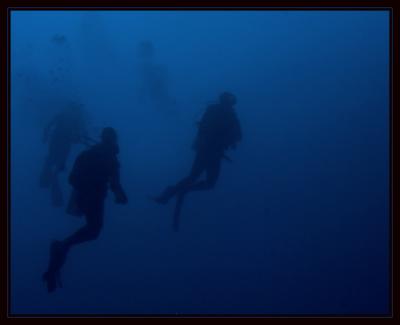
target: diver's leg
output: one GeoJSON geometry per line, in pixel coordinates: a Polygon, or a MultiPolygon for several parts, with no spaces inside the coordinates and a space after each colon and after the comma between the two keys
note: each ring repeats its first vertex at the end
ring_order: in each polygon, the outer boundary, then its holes
{"type": "Polygon", "coordinates": [[[217,181],[219,175],[220,167],[220,158],[216,158],[206,163],[208,164],[204,167],[207,173],[207,177],[205,181],[198,181],[200,182],[190,184],[182,189],[177,195],[177,199],[174,212],[174,221],[173,226],[175,231],[178,231],[180,222],[180,216],[185,196],[192,191],[207,190],[212,189],[215,185],[217,181]]]}
{"type": "Polygon", "coordinates": [[[157,203],[164,204],[168,203],[168,201],[180,192],[185,191],[185,189],[191,186],[201,174],[205,168],[202,157],[198,154],[197,154],[192,166],[190,174],[186,177],[180,181],[174,186],[170,186],[165,189],[162,194],[154,199],[157,203]]]}
{"type": "Polygon", "coordinates": [[[99,199],[88,203],[87,206],[82,208],[82,210],[86,217],[86,224],[76,232],[67,238],[63,241],[63,245],[69,248],[73,246],[87,241],[91,241],[97,239],[101,231],[103,224],[103,209],[104,204],[103,200],[99,199]]]}
{"type": "Polygon", "coordinates": [[[68,250],[61,242],[56,240],[57,241],[53,241],[50,247],[50,258],[48,267],[47,271],[43,275],[43,280],[47,285],[48,292],[53,292],[57,286],[57,282],[61,287],[60,278],[60,271],[65,262],[68,250]]]}
{"type": "Polygon", "coordinates": [[[207,176],[205,181],[200,181],[194,184],[193,184],[187,188],[186,193],[193,191],[198,191],[209,190],[215,187],[215,186],[220,174],[220,170],[221,160],[220,158],[215,158],[210,161],[207,164],[206,170],[207,176]]]}
{"type": "Polygon", "coordinates": [[[58,207],[62,206],[64,201],[62,192],[61,188],[59,184],[59,174],[65,170],[66,163],[70,150],[71,145],[69,143],[65,143],[61,148],[60,146],[55,163],[55,170],[53,174],[51,193],[52,202],[53,206],[58,207]]]}
{"type": "Polygon", "coordinates": [[[193,179],[193,181],[182,186],[182,187],[177,194],[177,198],[174,213],[174,218],[173,227],[175,231],[178,231],[180,222],[180,216],[185,196],[191,191],[196,190],[204,189],[208,189],[214,186],[218,177],[219,173],[219,164],[218,160],[210,162],[204,159],[202,159],[198,169],[194,169],[192,170],[197,177],[193,179]],[[195,180],[198,178],[199,174],[195,174],[197,170],[203,171],[205,168],[207,172],[207,181],[202,181],[195,183],[195,180]]]}
{"type": "Polygon", "coordinates": [[[57,286],[57,279],[59,282],[60,275],[60,271],[66,260],[68,252],[72,246],[88,241],[96,239],[101,232],[103,221],[103,201],[99,200],[90,203],[83,207],[86,217],[86,225],[84,226],[71,236],[62,241],[54,241],[51,246],[49,266],[42,279],[47,283],[48,291],[53,292],[57,286]]]}
{"type": "MultiPolygon", "coordinates": [[[[55,161],[55,166],[56,170],[55,173],[55,177],[56,177],[65,170],[66,166],[66,164],[71,148],[71,144],[69,141],[65,141],[62,143],[60,143],[58,149],[55,161]]],[[[61,189],[59,189],[58,194],[60,197],[61,202],[62,200],[62,194],[61,189]]],[[[58,185],[58,181],[57,179],[57,183],[58,185]]]]}

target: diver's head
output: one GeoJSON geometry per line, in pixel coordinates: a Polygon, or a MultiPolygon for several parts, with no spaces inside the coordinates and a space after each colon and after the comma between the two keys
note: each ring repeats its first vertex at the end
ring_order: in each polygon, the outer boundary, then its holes
{"type": "Polygon", "coordinates": [[[101,139],[103,144],[112,145],[116,145],[118,140],[117,138],[117,134],[114,128],[110,127],[107,127],[103,129],[101,135],[101,139]]]}
{"type": "Polygon", "coordinates": [[[236,97],[235,95],[229,92],[223,92],[219,97],[220,104],[224,105],[225,106],[234,106],[236,103],[237,102],[236,97]]]}

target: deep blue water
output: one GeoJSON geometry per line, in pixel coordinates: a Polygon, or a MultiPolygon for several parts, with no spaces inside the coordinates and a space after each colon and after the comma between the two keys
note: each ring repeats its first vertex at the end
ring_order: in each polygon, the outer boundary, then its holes
{"type": "MultiPolygon", "coordinates": [[[[63,11],[13,11],[11,18],[11,173],[11,312],[21,314],[93,313],[122,314],[382,314],[389,312],[389,14],[385,11],[146,11],[102,12],[63,11]],[[104,229],[99,239],[73,249],[63,271],[64,288],[52,294],[47,293],[40,279],[48,260],[48,248],[51,240],[64,238],[81,226],[82,221],[50,205],[49,193],[37,185],[47,148],[41,141],[42,128],[69,100],[82,101],[89,115],[91,136],[97,139],[102,127],[113,126],[118,132],[120,144],[121,181],[129,198],[128,206],[115,205],[110,194],[106,202],[104,229]],[[224,162],[215,190],[189,195],[183,208],[181,230],[172,231],[172,205],[158,207],[146,198],[189,173],[194,154],[190,147],[196,132],[195,124],[208,104],[224,90],[232,91],[238,98],[236,110],[242,126],[243,138],[236,151],[228,152],[234,163],[224,162]],[[155,50],[154,62],[162,68],[167,78],[168,91],[175,102],[172,108],[149,101],[140,102],[137,84],[140,80],[137,46],[143,40],[152,41],[155,50]]],[[[67,177],[76,155],[86,147],[78,144],[73,150],[61,179],[64,196],[69,196],[67,177]]]]}

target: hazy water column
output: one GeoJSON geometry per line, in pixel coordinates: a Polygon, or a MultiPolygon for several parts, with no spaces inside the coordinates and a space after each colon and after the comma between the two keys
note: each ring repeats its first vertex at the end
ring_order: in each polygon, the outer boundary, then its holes
{"type": "MultiPolygon", "coordinates": [[[[388,305],[388,13],[372,11],[284,11],[102,12],[91,31],[82,32],[81,24],[83,12],[37,12],[13,13],[13,54],[31,42],[36,51],[31,65],[45,85],[52,54],[43,50],[54,32],[67,33],[78,59],[76,78],[84,100],[98,126],[108,122],[120,131],[122,173],[130,201],[126,209],[114,206],[111,199],[107,201],[105,227],[99,240],[73,251],[64,272],[64,289],[56,296],[47,295],[39,280],[47,259],[48,245],[51,239],[65,236],[78,227],[81,222],[47,206],[48,196],[37,189],[37,169],[44,153],[31,119],[25,118],[33,108],[22,103],[12,107],[12,307],[15,312],[48,313],[186,313],[384,313],[388,305]],[[238,97],[237,111],[242,123],[244,137],[236,152],[229,153],[235,163],[225,163],[216,190],[187,198],[180,234],[171,233],[171,209],[152,205],[146,197],[178,179],[189,170],[193,154],[190,147],[196,129],[194,123],[208,101],[213,101],[221,90],[231,89],[238,97]],[[185,119],[177,120],[131,104],[132,95],[125,93],[134,78],[124,71],[133,69],[134,46],[142,39],[152,39],[171,72],[185,119]]],[[[35,93],[40,100],[49,96],[45,86],[35,93]]],[[[22,64],[21,56],[11,66],[17,70],[22,64]]],[[[17,79],[13,79],[12,87],[20,88],[17,79]]]]}

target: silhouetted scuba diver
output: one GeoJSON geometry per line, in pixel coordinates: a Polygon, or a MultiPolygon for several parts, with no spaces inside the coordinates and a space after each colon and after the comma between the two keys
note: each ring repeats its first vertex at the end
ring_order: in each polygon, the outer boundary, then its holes
{"type": "Polygon", "coordinates": [[[96,239],[99,235],[103,224],[103,217],[104,203],[109,185],[115,196],[115,202],[118,204],[127,204],[127,197],[120,183],[119,166],[117,155],[119,151],[115,129],[109,127],[102,130],[101,142],[84,151],[77,157],[72,170],[69,176],[69,181],[73,188],[73,201],[69,207],[68,213],[86,217],[86,224],[76,232],[62,241],[55,241],[51,244],[50,251],[50,259],[47,271],[43,274],[43,280],[46,282],[48,291],[53,292],[60,283],[60,271],[72,246],[96,239]]]}
{"type": "Polygon", "coordinates": [[[40,186],[46,188],[51,187],[52,206],[61,206],[63,203],[63,198],[58,179],[58,174],[65,170],[66,162],[71,150],[72,145],[82,142],[86,134],[85,123],[81,106],[73,101],[67,109],[56,116],[50,122],[44,129],[43,140],[44,143],[49,142],[48,152],[40,177],[40,186]]]}
{"type": "Polygon", "coordinates": [[[230,148],[236,148],[237,142],[241,141],[242,137],[240,124],[233,107],[236,103],[236,97],[232,94],[228,92],[223,92],[219,98],[219,103],[209,106],[198,124],[198,131],[197,136],[192,146],[196,153],[190,174],[175,185],[167,187],[160,196],[153,198],[158,204],[166,204],[172,197],[177,196],[177,200],[174,215],[174,227],[177,231],[179,224],[179,217],[184,197],[188,193],[192,191],[208,190],[214,187],[219,176],[221,160],[224,159],[231,160],[225,155],[225,151],[230,148]],[[206,172],[206,180],[197,181],[197,180],[203,172],[206,172]]]}

